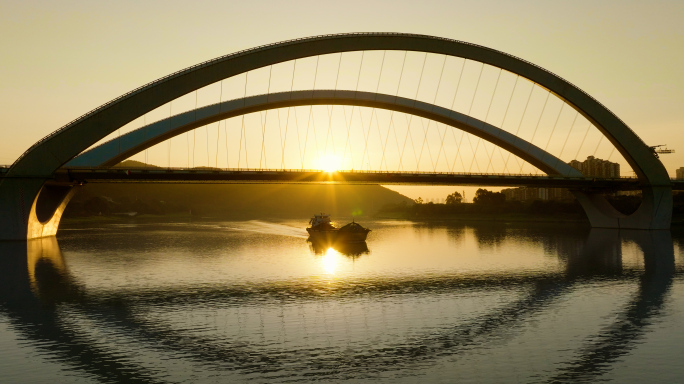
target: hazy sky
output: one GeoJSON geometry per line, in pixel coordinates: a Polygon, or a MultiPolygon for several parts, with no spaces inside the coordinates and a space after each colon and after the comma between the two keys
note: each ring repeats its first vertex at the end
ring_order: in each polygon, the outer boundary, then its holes
{"type": "MultiPolygon", "coordinates": [[[[650,145],[667,144],[679,153],[661,157],[670,174],[684,163],[683,128],[684,124],[684,2],[680,1],[424,1],[225,1],[15,1],[1,0],[0,5],[0,134],[0,164],[8,164],[38,139],[84,113],[138,86],[193,64],[242,49],[287,39],[330,33],[377,31],[417,33],[453,38],[487,46],[524,58],[565,78],[592,95],[618,115],[650,145]]],[[[444,197],[445,193],[421,190],[424,197],[444,197]]]]}

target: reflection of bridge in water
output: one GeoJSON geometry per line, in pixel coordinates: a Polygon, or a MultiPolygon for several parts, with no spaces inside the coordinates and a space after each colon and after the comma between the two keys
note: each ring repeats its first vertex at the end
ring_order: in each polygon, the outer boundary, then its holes
{"type": "MultiPolygon", "coordinates": [[[[464,353],[483,348],[494,340],[502,344],[528,320],[551,309],[555,303],[586,286],[609,277],[613,280],[638,281],[638,290],[614,317],[613,324],[596,334],[587,335],[581,347],[572,353],[572,358],[559,364],[547,380],[551,382],[573,382],[595,378],[607,372],[620,357],[629,354],[659,315],[674,277],[683,272],[675,269],[672,241],[668,232],[594,230],[585,235],[554,246],[565,263],[565,271],[557,273],[494,274],[471,276],[437,276],[400,279],[375,280],[361,288],[358,282],[330,289],[314,284],[306,287],[283,284],[266,284],[247,287],[227,286],[176,290],[172,288],[123,292],[91,291],[71,275],[54,237],[22,243],[2,243],[0,290],[0,310],[21,334],[55,359],[107,382],[159,382],[164,381],[133,356],[121,361],[117,344],[104,344],[85,337],[83,328],[102,327],[124,334],[152,354],[171,353],[202,365],[244,373],[302,375],[326,380],[337,377],[362,378],[377,373],[428,365],[444,357],[458,358],[464,353]],[[218,343],[210,337],[172,328],[140,316],[140,311],[163,304],[194,305],[209,297],[222,306],[242,306],[266,300],[283,303],[328,298],[374,297],[450,293],[477,290],[508,290],[519,287],[525,293],[503,305],[470,319],[427,331],[396,343],[363,350],[351,349],[342,354],[332,346],[313,355],[308,354],[306,344],[293,350],[251,345],[243,339],[218,343]],[[626,270],[622,265],[622,245],[624,241],[635,242],[643,252],[644,270],[626,270]],[[88,318],[87,326],[69,318],[75,312],[88,318]]],[[[501,235],[495,230],[483,228],[480,236],[487,244],[501,235]]]]}
{"type": "Polygon", "coordinates": [[[583,207],[593,228],[669,229],[671,218],[673,184],[653,148],[644,143],[626,124],[595,99],[562,78],[525,60],[482,46],[430,36],[387,33],[365,33],[320,36],[277,43],[231,54],[176,72],[112,100],[46,136],[22,154],[0,177],[0,239],[29,239],[55,235],[64,209],[80,182],[101,179],[123,180],[117,171],[99,172],[74,167],[109,167],[161,145],[168,168],[185,162],[185,168],[196,168],[196,150],[207,156],[206,168],[241,169],[259,163],[253,174],[233,171],[208,172],[171,170],[163,174],[130,172],[127,181],[221,181],[226,180],[291,181],[300,177],[303,182],[315,181],[319,176],[306,174],[305,169],[342,169],[371,171],[342,174],[337,182],[364,182],[558,186],[569,188],[583,207]],[[637,179],[589,180],[567,163],[577,158],[599,154],[609,160],[616,156],[619,163],[633,171],[637,179]],[[619,214],[603,197],[602,191],[641,189],[643,198],[640,207],[630,215],[619,214]],[[212,101],[199,104],[199,92],[217,91],[212,101]],[[549,177],[516,177],[525,167],[549,177]],[[205,128],[206,146],[197,144],[198,128],[205,128]],[[182,136],[186,139],[180,150],[170,144],[182,136]],[[157,112],[158,121],[147,124],[146,116],[157,112]],[[273,174],[268,168],[299,170],[273,174]],[[216,134],[210,140],[209,125],[216,123],[216,134]],[[181,113],[173,108],[186,103],[181,113]]]}

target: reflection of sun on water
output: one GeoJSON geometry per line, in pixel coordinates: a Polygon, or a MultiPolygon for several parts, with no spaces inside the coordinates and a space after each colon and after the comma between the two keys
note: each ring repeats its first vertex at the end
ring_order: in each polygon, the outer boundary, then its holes
{"type": "Polygon", "coordinates": [[[331,154],[326,154],[319,159],[319,166],[321,170],[331,173],[336,171],[340,169],[341,163],[341,157],[331,154]]]}
{"type": "Polygon", "coordinates": [[[322,258],[322,264],[325,271],[329,274],[335,275],[335,270],[339,261],[340,255],[337,251],[332,248],[328,248],[326,252],[322,258]]]}

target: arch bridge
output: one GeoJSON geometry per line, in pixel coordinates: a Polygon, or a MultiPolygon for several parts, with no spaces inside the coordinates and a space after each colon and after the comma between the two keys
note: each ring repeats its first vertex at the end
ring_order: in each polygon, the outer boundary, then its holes
{"type": "Polygon", "coordinates": [[[0,177],[0,239],[27,239],[55,235],[63,211],[80,183],[93,180],[159,181],[208,180],[312,181],[505,185],[568,187],[581,203],[593,227],[645,229],[669,229],[672,210],[672,181],[654,152],[626,124],[595,99],[561,77],[524,60],[483,46],[431,36],[388,33],[358,33],[310,37],[267,45],[220,57],[168,75],[112,100],[46,136],[23,153],[0,177]],[[603,147],[637,175],[627,180],[614,173],[608,179],[583,174],[573,162],[581,154],[593,156],[603,147]],[[123,172],[111,167],[124,161],[167,144],[167,167],[163,173],[152,170],[123,172]],[[632,215],[619,214],[602,196],[603,191],[618,189],[640,189],[644,200],[632,215]],[[186,136],[187,167],[171,167],[171,142],[186,136]],[[195,167],[196,134],[205,126],[207,164],[204,168],[195,167]],[[199,92],[220,88],[218,101],[198,104],[199,92]],[[306,170],[324,168],[325,159],[346,172],[330,173],[306,170]],[[225,144],[225,167],[218,167],[219,162],[222,121],[225,144]],[[189,104],[189,108],[173,114],[173,105],[189,104]],[[147,116],[169,112],[147,125],[147,116]],[[216,136],[210,140],[209,125],[216,123],[216,136]],[[210,141],[215,142],[215,161],[212,165],[210,141]],[[259,158],[259,168],[249,168],[249,162],[259,158]],[[280,162],[277,167],[267,167],[269,158],[280,162]],[[229,124],[234,124],[234,139],[229,135],[229,124]],[[537,174],[521,172],[526,165],[537,174]],[[235,97],[224,100],[224,89],[235,97]],[[510,160],[521,168],[513,173],[510,160]]]}

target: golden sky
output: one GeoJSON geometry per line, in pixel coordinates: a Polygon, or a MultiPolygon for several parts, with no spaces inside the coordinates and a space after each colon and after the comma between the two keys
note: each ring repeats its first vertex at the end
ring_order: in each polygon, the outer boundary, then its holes
{"type": "MultiPolygon", "coordinates": [[[[246,2],[184,1],[5,1],[0,1],[0,134],[0,164],[9,164],[35,141],[80,115],[136,87],[175,71],[212,58],[255,46],[293,38],[330,33],[373,31],[417,33],[451,38],[484,45],[524,58],[565,78],[596,98],[627,123],[648,145],[665,144],[679,152],[661,157],[670,174],[684,163],[684,147],[680,147],[684,123],[684,25],[684,2],[678,1],[434,1],[250,1],[246,2]]],[[[424,197],[445,197],[445,193],[419,189],[424,197]]]]}

